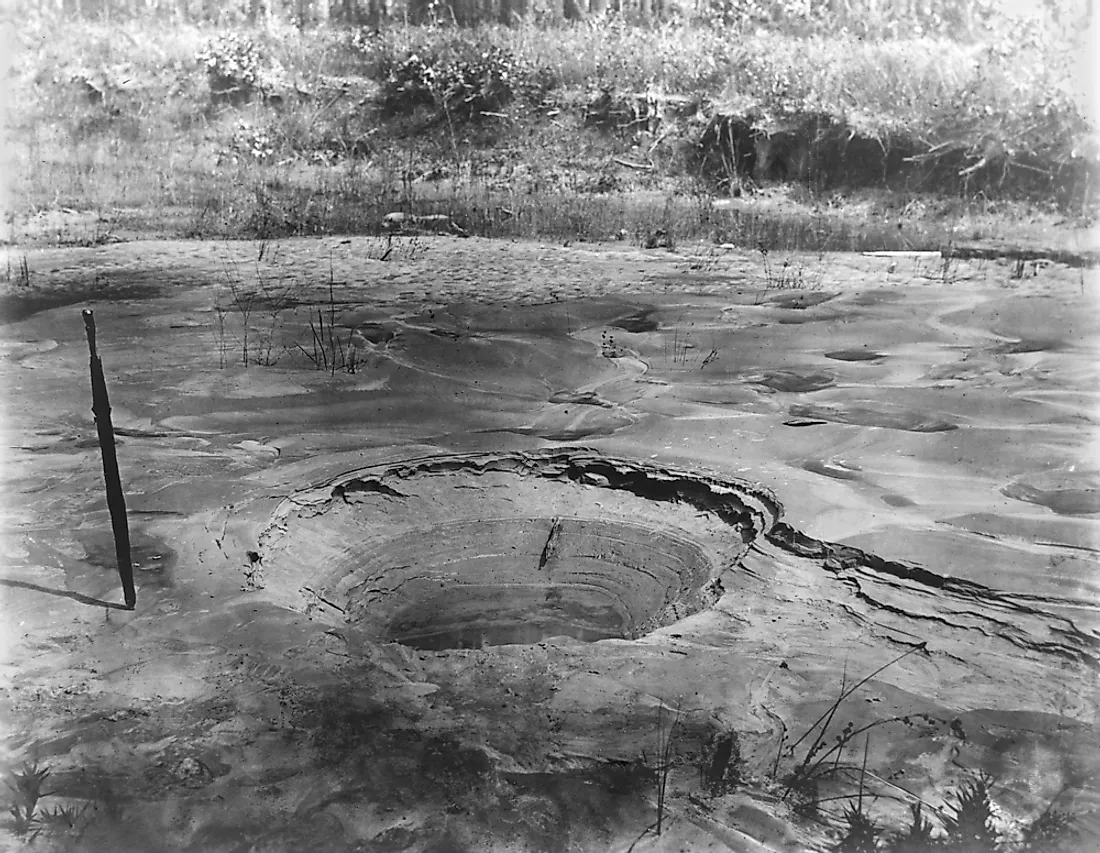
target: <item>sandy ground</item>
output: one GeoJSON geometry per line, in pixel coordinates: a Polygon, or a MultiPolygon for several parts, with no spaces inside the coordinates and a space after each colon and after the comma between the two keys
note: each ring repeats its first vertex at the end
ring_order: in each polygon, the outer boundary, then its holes
{"type": "Polygon", "coordinates": [[[1079,816],[1081,851],[1100,844],[1096,676],[1100,660],[1100,468],[1096,465],[1100,342],[1096,273],[1040,264],[1016,279],[1012,263],[840,255],[773,257],[771,287],[758,256],[683,246],[678,252],[431,238],[393,244],[362,238],[246,243],[155,242],[27,252],[29,284],[8,283],[0,296],[3,401],[3,768],[36,762],[52,771],[40,807],[87,810],[50,818],[38,843],[59,849],[228,851],[355,850],[821,850],[843,801],[825,801],[815,822],[799,804],[856,791],[859,775],[839,768],[792,795],[775,779],[797,767],[810,741],[786,751],[843,689],[909,651],[838,706],[834,732],[881,721],[843,753],[843,766],[865,762],[879,817],[900,820],[913,797],[941,809],[950,784],[989,772],[1005,829],[1051,802],[1079,816]],[[138,584],[137,610],[123,611],[90,403],[81,308],[94,308],[118,439],[138,584]],[[660,838],[654,772],[670,720],[677,719],[660,838]],[[334,352],[355,371],[317,369],[334,352]],[[732,758],[712,777],[722,743],[732,758]],[[797,271],[798,288],[773,286],[797,271]]]}

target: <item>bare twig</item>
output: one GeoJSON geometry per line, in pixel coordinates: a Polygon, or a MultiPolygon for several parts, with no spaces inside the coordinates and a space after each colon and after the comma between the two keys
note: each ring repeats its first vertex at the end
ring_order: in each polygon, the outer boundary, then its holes
{"type": "Polygon", "coordinates": [[[655,168],[652,164],[647,164],[632,162],[616,156],[612,158],[614,162],[622,166],[638,170],[651,171],[655,168]]]}

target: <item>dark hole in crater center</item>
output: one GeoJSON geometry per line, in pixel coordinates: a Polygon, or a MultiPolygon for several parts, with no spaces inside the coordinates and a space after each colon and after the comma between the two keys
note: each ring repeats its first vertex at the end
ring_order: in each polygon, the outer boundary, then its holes
{"type": "Polygon", "coordinates": [[[383,567],[350,603],[349,619],[381,640],[430,651],[540,642],[555,636],[586,642],[612,638],[632,639],[701,609],[699,590],[712,576],[711,562],[698,546],[684,538],[641,524],[570,518],[541,518],[457,522],[436,528],[430,534],[411,532],[385,543],[383,567]]]}

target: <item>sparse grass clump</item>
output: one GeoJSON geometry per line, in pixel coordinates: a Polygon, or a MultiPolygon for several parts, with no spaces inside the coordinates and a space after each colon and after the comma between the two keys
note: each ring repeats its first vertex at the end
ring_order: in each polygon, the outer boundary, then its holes
{"type": "Polygon", "coordinates": [[[950,841],[949,849],[979,853],[994,853],[998,848],[998,837],[994,827],[990,788],[993,781],[991,777],[983,773],[957,787],[950,799],[943,814],[943,829],[950,841]]]}
{"type": "Polygon", "coordinates": [[[879,848],[879,839],[883,833],[883,829],[857,804],[849,804],[844,810],[842,817],[845,823],[844,835],[840,838],[833,849],[839,853],[875,853],[879,848]]]}
{"type": "MultiPolygon", "coordinates": [[[[1053,808],[1062,791],[1031,821],[1009,821],[993,800],[995,778],[978,770],[939,796],[940,806],[901,787],[892,776],[882,776],[868,769],[871,731],[900,722],[908,728],[918,719],[931,726],[939,722],[924,714],[878,719],[859,725],[851,721],[829,736],[841,705],[873,677],[924,647],[923,643],[849,686],[845,673],[838,696],[800,738],[790,743],[784,732],[772,769],[772,777],[782,786],[782,799],[789,801],[795,814],[824,822],[830,817],[837,834],[833,849],[839,853],[1006,853],[1068,850],[1078,837],[1077,817],[1053,808]],[[872,805],[880,799],[907,803],[911,817],[908,827],[893,830],[872,813],[872,805]],[[863,735],[862,763],[846,760],[843,755],[858,736],[863,735]],[[796,757],[801,744],[807,744],[793,768],[781,773],[782,759],[796,757]],[[828,814],[821,806],[838,801],[845,803],[839,813],[828,814]],[[856,788],[852,793],[823,794],[826,783],[834,790],[843,790],[844,784],[856,788]]],[[[957,720],[950,730],[957,731],[957,720]]]]}
{"type": "Polygon", "coordinates": [[[1020,844],[1020,849],[1029,853],[1038,853],[1038,851],[1056,851],[1073,849],[1069,846],[1078,842],[1080,836],[1075,815],[1054,808],[1052,804],[1036,818],[1024,827],[1020,844]]]}
{"type": "Polygon", "coordinates": [[[11,773],[6,783],[12,797],[7,811],[12,816],[7,826],[15,835],[29,842],[34,840],[44,829],[43,813],[38,804],[45,797],[50,796],[52,792],[44,790],[45,783],[51,772],[48,766],[40,766],[37,762],[31,763],[24,762],[21,771],[11,773]]]}
{"type": "Polygon", "coordinates": [[[9,793],[7,812],[10,817],[1,826],[28,846],[34,844],[40,837],[63,842],[63,849],[74,849],[70,845],[81,838],[98,817],[115,820],[121,819],[121,802],[105,788],[103,797],[80,802],[70,799],[64,803],[55,803],[51,806],[42,805],[45,798],[67,797],[66,791],[54,789],[46,790],[46,783],[52,772],[49,766],[35,762],[24,762],[20,770],[9,772],[6,782],[9,793]]]}
{"type": "Polygon", "coordinates": [[[909,803],[911,818],[909,826],[904,830],[896,832],[888,836],[885,848],[890,853],[926,853],[934,848],[935,840],[934,826],[923,814],[924,804],[918,801],[909,803]]]}

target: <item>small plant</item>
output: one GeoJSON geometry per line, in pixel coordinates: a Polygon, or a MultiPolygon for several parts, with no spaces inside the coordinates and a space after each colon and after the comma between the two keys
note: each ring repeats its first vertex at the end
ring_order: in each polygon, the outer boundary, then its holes
{"type": "Polygon", "coordinates": [[[909,806],[911,814],[911,823],[905,831],[896,833],[888,837],[885,848],[888,853],[931,853],[935,842],[933,831],[933,824],[924,817],[922,802],[911,802],[909,806]]]}
{"type": "Polygon", "coordinates": [[[17,285],[23,287],[30,287],[30,275],[26,254],[21,257],[14,271],[13,271],[10,254],[7,259],[7,266],[5,280],[10,281],[14,280],[17,285]]]}
{"type": "Polygon", "coordinates": [[[904,830],[886,831],[864,812],[864,777],[872,777],[866,771],[866,750],[858,794],[840,797],[844,799],[856,799],[856,803],[845,808],[841,816],[845,826],[844,833],[833,849],[845,853],[862,853],[867,850],[888,853],[996,853],[1000,851],[1026,851],[1030,853],[1053,853],[1081,849],[1073,845],[1079,838],[1076,816],[1053,809],[1054,799],[1040,815],[1029,823],[1022,824],[1016,834],[998,826],[996,808],[991,796],[993,778],[984,772],[958,786],[944,798],[946,802],[943,808],[929,807],[940,823],[940,830],[923,815],[926,803],[910,798],[911,823],[904,830]]]}
{"type": "Polygon", "coordinates": [[[789,258],[785,258],[777,267],[771,259],[771,252],[765,244],[759,243],[757,248],[762,258],[765,278],[765,291],[799,289],[819,289],[824,274],[823,270],[809,271],[805,263],[800,260],[796,263],[789,258]]]}
{"type": "Polygon", "coordinates": [[[43,826],[41,817],[38,813],[38,804],[41,799],[54,793],[42,789],[51,772],[48,766],[39,766],[37,762],[31,763],[24,762],[21,772],[12,773],[7,785],[14,795],[14,801],[8,809],[12,817],[11,828],[16,835],[32,841],[41,833],[43,826]]]}
{"type": "Polygon", "coordinates": [[[671,772],[675,764],[673,752],[678,728],[683,719],[682,696],[677,702],[675,709],[671,711],[671,720],[668,716],[669,712],[662,701],[658,703],[656,725],[656,742],[655,763],[651,763],[644,749],[641,757],[642,765],[654,774],[657,790],[657,814],[655,823],[645,828],[635,841],[628,849],[628,853],[647,835],[652,831],[658,836],[662,835],[671,772]]]}
{"type": "Polygon", "coordinates": [[[52,810],[43,809],[40,816],[41,822],[46,831],[52,834],[65,834],[79,836],[84,832],[95,815],[95,807],[90,803],[85,803],[80,806],[55,806],[52,810]]]}
{"type": "Polygon", "coordinates": [[[692,258],[688,264],[689,271],[708,272],[712,272],[719,271],[723,265],[723,253],[715,248],[711,247],[700,256],[692,258]]]}
{"type": "Polygon", "coordinates": [[[849,803],[842,815],[846,825],[846,831],[833,849],[838,853],[876,853],[879,839],[884,830],[864,811],[864,800],[867,760],[869,751],[870,733],[866,737],[857,798],[855,804],[849,803]]]}
{"type": "Polygon", "coordinates": [[[214,306],[214,329],[215,341],[218,349],[219,369],[225,369],[228,364],[229,341],[226,320],[227,309],[217,300],[214,306]]]}
{"type": "Polygon", "coordinates": [[[298,350],[313,363],[316,369],[323,370],[334,376],[338,370],[351,374],[356,373],[361,359],[360,350],[370,345],[361,335],[355,332],[349,332],[346,343],[336,328],[336,307],[333,274],[330,264],[329,301],[327,306],[314,306],[310,308],[308,325],[310,330],[312,347],[309,351],[299,343],[294,344],[298,350]],[[326,328],[326,307],[328,319],[326,328]]]}
{"type": "Polygon", "coordinates": [[[14,834],[18,837],[24,838],[28,843],[33,842],[41,833],[43,829],[42,821],[34,811],[18,804],[12,804],[9,809],[9,813],[12,817],[9,826],[14,834]]]}
{"type": "Polygon", "coordinates": [[[883,832],[882,828],[857,805],[849,804],[844,810],[842,817],[846,825],[845,833],[832,849],[838,853],[874,853],[878,848],[878,841],[883,832]]]}
{"type": "Polygon", "coordinates": [[[830,728],[840,706],[872,678],[912,654],[925,648],[922,643],[891,660],[849,687],[845,669],[839,695],[805,733],[792,744],[786,745],[786,734],[782,736],[772,769],[773,776],[778,775],[779,765],[784,756],[793,756],[796,749],[812,735],[812,740],[798,763],[785,777],[785,798],[797,791],[803,801],[814,801],[819,780],[823,777],[836,774],[840,770],[852,770],[851,765],[841,764],[844,751],[852,740],[876,727],[899,722],[910,726],[915,718],[931,722],[932,718],[922,714],[907,715],[876,720],[858,728],[850,721],[833,737],[833,744],[829,745],[830,728]]]}
{"type": "Polygon", "coordinates": [[[940,278],[943,284],[954,284],[958,278],[958,265],[956,264],[952,245],[948,244],[946,248],[942,250],[942,256],[940,274],[940,278]]]}
{"type": "Polygon", "coordinates": [[[993,779],[982,772],[974,779],[961,785],[954,793],[954,803],[948,803],[946,812],[943,816],[944,829],[948,837],[947,849],[968,853],[996,853],[998,846],[998,838],[995,830],[990,789],[993,779]]]}
{"type": "Polygon", "coordinates": [[[307,350],[299,343],[295,344],[299,351],[309,359],[317,369],[327,371],[333,376],[339,371],[355,374],[359,361],[358,347],[354,346],[354,336],[350,335],[346,344],[335,328],[334,311],[330,305],[328,325],[326,329],[325,312],[324,306],[312,306],[310,310],[308,325],[311,333],[312,350],[307,350]]]}
{"type": "Polygon", "coordinates": [[[663,702],[659,703],[656,726],[657,742],[657,763],[655,767],[657,786],[657,817],[654,831],[658,836],[662,835],[664,815],[667,800],[669,776],[673,767],[673,747],[675,740],[677,727],[682,721],[681,701],[678,701],[669,721],[666,716],[666,710],[663,702]]]}
{"type": "MultiPolygon", "coordinates": [[[[225,269],[229,290],[228,304],[223,304],[220,293],[214,305],[215,323],[214,331],[219,353],[219,368],[227,367],[230,336],[234,337],[241,349],[241,363],[245,368],[250,364],[274,366],[283,353],[275,351],[282,313],[292,304],[290,296],[293,285],[277,286],[261,273],[257,259],[256,287],[247,287],[235,270],[225,269]],[[240,335],[232,335],[226,319],[233,313],[239,318],[240,335]],[[256,313],[264,317],[262,323],[253,323],[256,313]]],[[[261,257],[266,245],[265,240],[261,245],[261,257]]]]}
{"type": "Polygon", "coordinates": [[[42,836],[51,838],[66,837],[73,839],[81,837],[96,818],[101,816],[117,824],[123,816],[122,801],[108,784],[94,800],[80,803],[55,804],[51,809],[40,804],[44,798],[64,794],[57,790],[44,790],[45,783],[51,772],[49,767],[36,763],[24,763],[21,771],[12,773],[6,783],[14,796],[8,810],[10,817],[6,828],[29,845],[42,836]]]}
{"type": "Polygon", "coordinates": [[[601,331],[601,356],[609,359],[621,357],[621,351],[616,345],[614,335],[605,330],[601,331]]]}
{"type": "Polygon", "coordinates": [[[1048,805],[1048,808],[1023,829],[1021,849],[1035,853],[1067,849],[1067,845],[1077,840],[1079,836],[1076,815],[1060,811],[1048,805]]]}
{"type": "Polygon", "coordinates": [[[690,362],[699,360],[699,369],[704,368],[719,358],[720,348],[712,336],[711,345],[707,353],[700,358],[696,354],[696,345],[692,339],[692,330],[694,322],[689,323],[687,329],[683,326],[682,321],[685,314],[681,314],[674,328],[670,351],[668,340],[664,344],[664,355],[666,359],[670,358],[672,363],[686,366],[690,362]]]}
{"type": "Polygon", "coordinates": [[[664,206],[656,227],[646,227],[641,229],[640,238],[640,244],[644,249],[664,248],[673,253],[677,247],[676,234],[676,219],[672,196],[665,199],[664,206]]]}
{"type": "Polygon", "coordinates": [[[644,228],[641,239],[641,246],[647,249],[664,248],[671,252],[675,252],[677,244],[676,235],[677,218],[675,214],[673,197],[669,196],[665,200],[663,208],[658,220],[656,227],[644,228]]]}
{"type": "Polygon", "coordinates": [[[371,260],[386,261],[401,259],[410,262],[414,261],[426,251],[427,245],[419,235],[415,234],[407,238],[395,240],[394,233],[387,233],[382,237],[372,240],[368,245],[363,256],[371,260]]]}

